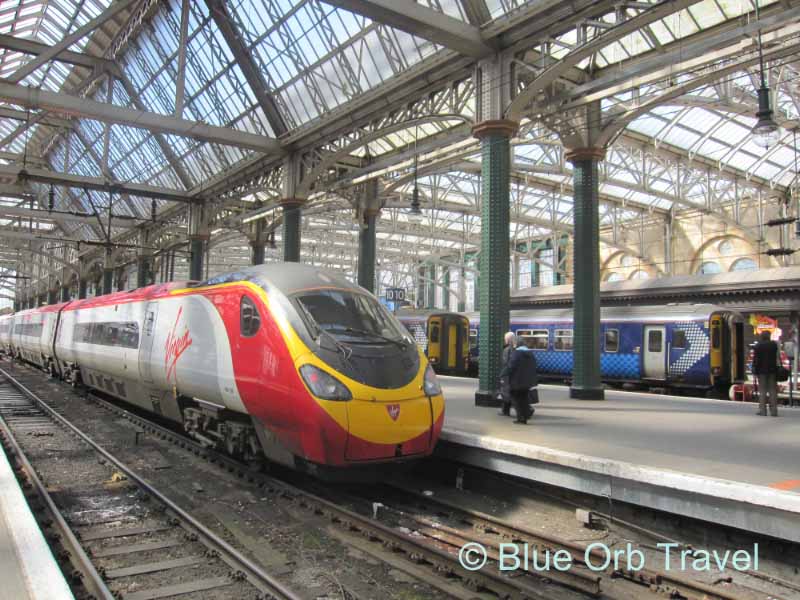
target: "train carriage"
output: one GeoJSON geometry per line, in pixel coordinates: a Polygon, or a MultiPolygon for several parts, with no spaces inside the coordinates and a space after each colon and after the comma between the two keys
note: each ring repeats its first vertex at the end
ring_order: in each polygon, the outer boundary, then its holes
{"type": "MultiPolygon", "coordinates": [[[[634,384],[657,388],[688,388],[711,391],[726,398],[731,384],[745,379],[744,321],[739,313],[707,304],[687,305],[611,307],[601,309],[600,349],[601,375],[605,382],[620,384],[634,384]]],[[[572,376],[574,334],[571,308],[538,310],[510,311],[510,329],[522,338],[533,338],[539,372],[543,378],[565,380],[572,376]]],[[[471,328],[479,329],[479,315],[473,312],[469,315],[471,328]]]]}
{"type": "Polygon", "coordinates": [[[278,264],[247,268],[197,284],[169,283],[26,311],[14,315],[11,342],[17,355],[68,380],[95,388],[181,424],[195,439],[250,459],[262,452],[272,460],[314,472],[326,467],[347,467],[422,457],[432,452],[443,423],[444,402],[436,378],[425,357],[399,322],[370,294],[339,275],[301,264],[278,264]]]}
{"type": "Polygon", "coordinates": [[[431,364],[437,373],[460,376],[468,373],[470,369],[470,335],[469,320],[463,315],[456,313],[425,310],[412,310],[402,309],[397,315],[398,320],[403,324],[426,355],[431,364]]]}

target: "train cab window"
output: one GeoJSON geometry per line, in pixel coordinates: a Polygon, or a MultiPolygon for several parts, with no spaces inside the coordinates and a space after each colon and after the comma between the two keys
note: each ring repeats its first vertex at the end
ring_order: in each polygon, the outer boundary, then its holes
{"type": "Polygon", "coordinates": [[[439,343],[440,341],[440,329],[438,325],[434,325],[431,329],[430,340],[431,343],[439,343]]]}
{"type": "Polygon", "coordinates": [[[714,323],[712,327],[712,348],[719,349],[721,345],[721,328],[718,323],[714,323]]]}
{"type": "Polygon", "coordinates": [[[478,331],[475,329],[469,329],[469,345],[470,349],[478,348],[478,331]]]}
{"type": "Polygon", "coordinates": [[[673,330],[672,337],[672,348],[683,349],[687,347],[687,340],[685,331],[677,329],[673,330]]]}
{"type": "Polygon", "coordinates": [[[619,329],[606,329],[604,337],[604,347],[606,353],[614,353],[618,352],[619,348],[619,329]]]}
{"type": "Polygon", "coordinates": [[[260,316],[257,308],[254,302],[248,296],[243,296],[241,300],[240,311],[240,319],[241,333],[243,337],[252,337],[258,332],[260,325],[260,316]]]}
{"type": "Polygon", "coordinates": [[[648,352],[658,353],[662,352],[662,348],[663,340],[662,331],[658,330],[652,330],[648,332],[648,352]]]}
{"type": "Polygon", "coordinates": [[[554,349],[558,351],[573,351],[573,330],[561,329],[556,329],[554,333],[554,349]]]}

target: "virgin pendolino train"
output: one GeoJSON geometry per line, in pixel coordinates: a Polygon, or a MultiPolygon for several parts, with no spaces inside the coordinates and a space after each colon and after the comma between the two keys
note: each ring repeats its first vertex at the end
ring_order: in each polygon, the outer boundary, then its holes
{"type": "Polygon", "coordinates": [[[407,331],[373,296],[336,273],[298,264],[276,264],[248,268],[197,284],[169,283],[33,309],[0,318],[0,344],[9,352],[71,382],[86,385],[181,424],[191,437],[250,460],[262,454],[273,461],[321,474],[324,467],[346,467],[421,457],[431,454],[443,425],[444,399],[432,368],[407,331]]]}

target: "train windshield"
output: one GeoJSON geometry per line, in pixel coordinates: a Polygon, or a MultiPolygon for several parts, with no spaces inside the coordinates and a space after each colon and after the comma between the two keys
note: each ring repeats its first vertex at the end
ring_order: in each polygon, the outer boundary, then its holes
{"type": "Polygon", "coordinates": [[[312,321],[313,326],[328,333],[338,340],[353,343],[364,343],[379,344],[388,342],[400,344],[412,343],[409,336],[399,325],[397,321],[373,298],[368,295],[341,290],[327,290],[302,291],[293,297],[300,306],[307,319],[312,321]]]}

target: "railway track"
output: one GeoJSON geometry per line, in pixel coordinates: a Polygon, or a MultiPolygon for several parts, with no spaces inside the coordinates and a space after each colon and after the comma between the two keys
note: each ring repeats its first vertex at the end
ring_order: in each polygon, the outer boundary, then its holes
{"type": "Polygon", "coordinates": [[[361,548],[376,548],[375,556],[388,554],[411,565],[423,582],[448,595],[454,596],[454,583],[473,592],[476,597],[554,599],[595,597],[633,599],[648,597],[731,600],[766,598],[766,594],[752,593],[723,589],[653,570],[638,573],[608,572],[602,577],[579,566],[566,572],[545,574],[517,571],[510,576],[489,565],[480,571],[467,571],[458,561],[458,549],[468,541],[481,543],[487,548],[490,560],[496,560],[500,542],[526,542],[531,548],[556,550],[564,548],[576,553],[585,551],[585,546],[539,533],[501,520],[405,489],[395,490],[408,496],[405,503],[398,499],[397,506],[426,507],[426,512],[449,518],[471,527],[470,531],[447,525],[444,519],[427,517],[416,510],[388,509],[402,513],[402,520],[411,527],[398,527],[396,522],[390,524],[343,506],[366,505],[364,498],[349,498],[314,484],[305,489],[259,471],[248,465],[204,447],[174,430],[164,427],[90,393],[87,398],[98,406],[129,421],[147,436],[176,445],[219,467],[278,499],[303,509],[315,517],[325,519],[345,536],[362,539],[361,548]]]}
{"type": "Polygon", "coordinates": [[[70,560],[73,571],[71,578],[74,584],[79,580],[89,595],[99,599],[145,600],[201,594],[205,598],[245,598],[299,600],[299,596],[247,558],[170,500],[129,466],[105,450],[6,371],[0,367],[0,436],[6,451],[16,460],[22,478],[35,493],[47,515],[45,522],[62,547],[61,558],[70,560]],[[70,485],[63,485],[53,494],[41,473],[53,470],[47,463],[60,460],[68,454],[69,466],[81,475],[70,485]],[[40,447],[27,452],[31,438],[49,438],[53,452],[42,452],[40,447]]]}

